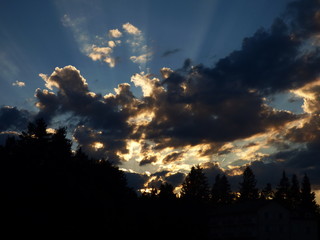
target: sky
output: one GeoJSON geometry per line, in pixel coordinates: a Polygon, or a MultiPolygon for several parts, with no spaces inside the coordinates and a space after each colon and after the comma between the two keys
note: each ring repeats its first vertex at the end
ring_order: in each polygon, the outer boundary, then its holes
{"type": "Polygon", "coordinates": [[[236,187],[245,166],[251,166],[261,187],[270,182],[275,188],[284,170],[288,175],[297,174],[300,180],[306,172],[313,184],[313,190],[320,194],[320,82],[319,73],[320,53],[320,0],[196,0],[163,0],[159,1],[135,0],[104,1],[100,0],[49,0],[43,1],[1,0],[0,5],[0,139],[2,143],[8,135],[17,134],[26,128],[28,121],[43,117],[50,128],[68,127],[68,135],[74,142],[74,149],[80,146],[91,157],[109,159],[126,173],[129,185],[138,189],[156,187],[163,182],[172,183],[178,192],[181,183],[192,166],[201,164],[211,184],[216,174],[223,173],[228,175],[233,186],[236,187]]]}

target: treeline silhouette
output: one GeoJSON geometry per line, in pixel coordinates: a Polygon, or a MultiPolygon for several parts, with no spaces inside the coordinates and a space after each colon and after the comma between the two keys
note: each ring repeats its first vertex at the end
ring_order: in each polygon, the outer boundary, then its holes
{"type": "Polygon", "coordinates": [[[27,130],[21,133],[18,138],[9,137],[4,145],[0,147],[1,171],[0,169],[2,200],[1,209],[2,227],[12,233],[23,231],[33,233],[45,232],[47,236],[58,233],[66,233],[79,236],[85,233],[98,234],[107,237],[113,236],[119,238],[133,237],[142,238],[146,237],[186,238],[207,239],[207,234],[210,227],[207,212],[216,208],[246,201],[268,201],[275,200],[291,209],[302,208],[315,214],[318,214],[318,206],[307,175],[304,176],[300,187],[297,175],[292,175],[291,182],[284,172],[277,187],[274,191],[269,183],[260,192],[256,186],[256,180],[253,172],[248,166],[245,170],[237,192],[232,191],[226,175],[217,175],[214,184],[210,187],[202,168],[198,165],[191,168],[182,185],[179,197],[174,192],[174,187],[168,183],[161,184],[161,186],[139,196],[129,187],[124,173],[108,161],[101,159],[93,159],[86,155],[80,148],[74,153],[71,148],[72,142],[66,136],[68,131],[63,127],[58,129],[53,133],[48,133],[46,124],[41,118],[33,123],[29,123],[27,130]]]}

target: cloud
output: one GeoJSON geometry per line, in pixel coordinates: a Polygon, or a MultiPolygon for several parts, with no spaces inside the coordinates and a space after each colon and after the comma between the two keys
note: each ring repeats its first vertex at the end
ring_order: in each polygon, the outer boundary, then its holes
{"type": "Polygon", "coordinates": [[[163,78],[165,79],[170,77],[170,76],[174,71],[172,69],[165,67],[164,67],[160,69],[160,74],[161,72],[162,78],[163,78]]]}
{"type": "Polygon", "coordinates": [[[185,174],[180,172],[175,172],[177,173],[172,173],[166,176],[165,181],[166,182],[170,184],[174,187],[177,187],[181,185],[184,180],[186,175],[185,174]]]}
{"type": "Polygon", "coordinates": [[[121,164],[122,161],[124,161],[121,155],[127,153],[127,145],[124,139],[115,139],[113,134],[108,134],[106,129],[98,131],[92,128],[84,126],[79,125],[75,130],[73,136],[74,140],[81,146],[83,150],[92,157],[96,159],[106,159],[115,164],[121,164]]]}
{"type": "Polygon", "coordinates": [[[177,48],[174,49],[165,51],[161,56],[163,57],[167,57],[171,55],[175,54],[181,51],[181,49],[177,48]]]}
{"type": "Polygon", "coordinates": [[[89,54],[89,58],[90,56],[94,61],[103,59],[109,56],[112,52],[112,48],[108,47],[99,47],[93,46],[92,48],[93,52],[89,54]]]}
{"type": "Polygon", "coordinates": [[[153,54],[152,52],[145,43],[146,42],[141,30],[140,30],[136,27],[130,23],[129,22],[127,23],[122,25],[124,31],[128,33],[128,34],[132,36],[126,42],[131,46],[131,50],[133,54],[130,58],[131,61],[140,65],[140,68],[145,68],[146,63],[151,60],[153,54]]]}
{"type": "Polygon", "coordinates": [[[73,66],[70,65],[63,68],[56,67],[53,73],[48,77],[47,75],[43,74],[39,74],[39,75],[46,83],[46,87],[52,90],[52,87],[55,87],[59,89],[61,94],[67,97],[70,95],[78,93],[82,95],[88,92],[88,85],[86,81],[81,75],[79,70],[78,70],[73,66]]]}
{"type": "Polygon", "coordinates": [[[123,36],[123,33],[118,29],[111,29],[106,32],[108,32],[106,36],[96,36],[94,40],[90,36],[89,30],[86,28],[87,24],[87,20],[84,18],[72,18],[66,14],[61,19],[63,26],[70,28],[79,47],[80,51],[94,61],[98,61],[103,62],[107,64],[112,68],[116,66],[118,57],[115,54],[115,49],[120,46],[122,42],[128,45],[130,50],[133,55],[128,58],[134,63],[139,64],[140,68],[145,68],[146,63],[151,60],[153,53],[145,43],[145,39],[141,30],[140,30],[135,26],[128,22],[128,23],[122,25],[123,30],[127,33],[127,36],[123,36]],[[121,38],[125,38],[124,42],[121,38]]]}
{"type": "Polygon", "coordinates": [[[144,188],[155,188],[153,187],[159,188],[162,183],[168,183],[172,185],[175,188],[181,185],[186,175],[183,173],[179,172],[175,172],[164,170],[163,170],[150,175],[149,177],[144,184],[144,188]]]}
{"type": "Polygon", "coordinates": [[[145,174],[141,174],[128,171],[125,171],[125,175],[128,181],[128,187],[130,187],[137,191],[144,188],[147,181],[149,177],[145,174]]]}
{"type": "Polygon", "coordinates": [[[150,52],[143,54],[139,56],[131,56],[130,59],[132,62],[140,64],[144,64],[148,62],[152,55],[152,53],[150,52]]]}
{"type": "MultiPolygon", "coordinates": [[[[251,165],[261,182],[274,177],[284,169],[291,171],[308,172],[318,184],[320,180],[316,174],[319,170],[319,152],[320,140],[319,113],[320,93],[319,72],[320,55],[316,47],[307,47],[319,33],[319,1],[296,1],[289,6],[286,18],[275,20],[270,29],[260,29],[251,36],[244,39],[241,48],[220,59],[212,68],[201,65],[193,66],[188,58],[178,71],[167,68],[160,69],[162,79],[141,72],[131,76],[131,82],[142,90],[142,97],[135,97],[128,83],[120,84],[113,93],[105,94],[91,92],[87,82],[76,68],[72,66],[57,68],[49,75],[41,74],[47,88],[43,90],[37,89],[35,94],[39,115],[50,121],[64,114],[70,114],[76,122],[73,137],[91,156],[108,158],[119,164],[134,161],[145,168],[151,168],[155,171],[149,176],[134,173],[128,174],[141,186],[148,187],[168,181],[178,184],[191,164],[202,162],[207,174],[214,175],[225,172],[230,176],[232,183],[236,183],[246,162],[251,165]],[[278,93],[285,94],[290,93],[304,100],[303,108],[304,113],[300,114],[271,107],[268,100],[278,93]],[[226,163],[218,164],[221,158],[229,158],[226,163]],[[130,142],[134,142],[139,146],[130,148],[130,142]]],[[[115,67],[114,56],[117,47],[125,43],[131,50],[131,60],[144,68],[152,56],[152,52],[148,47],[142,31],[130,23],[122,24],[123,34],[117,29],[108,30],[108,38],[98,44],[89,44],[85,34],[81,37],[80,21],[70,20],[67,15],[64,20],[65,25],[72,28],[80,43],[84,43],[85,54],[93,60],[105,62],[111,67],[115,67]]],[[[180,49],[174,49],[163,54],[165,56],[176,53],[180,49]]]]}
{"type": "Polygon", "coordinates": [[[17,107],[5,106],[0,108],[0,132],[7,131],[21,131],[26,129],[28,122],[33,120],[33,114],[26,110],[15,108],[17,107]]]}
{"type": "Polygon", "coordinates": [[[273,93],[298,88],[311,81],[316,77],[318,71],[316,66],[319,62],[319,55],[301,52],[304,42],[298,39],[292,38],[290,31],[285,23],[278,19],[273,25],[270,30],[266,30],[262,29],[258,31],[251,37],[245,39],[241,50],[235,51],[225,58],[218,61],[214,69],[210,73],[218,79],[222,79],[229,84],[241,84],[242,87],[250,88],[266,94],[273,93]]]}
{"type": "Polygon", "coordinates": [[[108,45],[111,49],[115,47],[116,47],[116,42],[114,41],[108,41],[108,45]]]}
{"type": "Polygon", "coordinates": [[[23,87],[25,87],[25,82],[19,81],[18,80],[16,81],[13,83],[12,82],[12,86],[23,87]]]}
{"type": "Polygon", "coordinates": [[[143,158],[144,159],[139,162],[139,166],[143,166],[153,163],[157,162],[157,157],[155,156],[147,156],[143,158]]]}
{"type": "Polygon", "coordinates": [[[288,4],[287,18],[289,16],[291,26],[294,31],[295,37],[308,38],[315,36],[319,33],[320,25],[320,13],[319,8],[320,4],[318,0],[312,0],[308,1],[298,0],[299,1],[294,1],[288,4]]]}
{"type": "Polygon", "coordinates": [[[98,47],[94,45],[92,46],[92,50],[89,54],[88,57],[89,57],[94,61],[100,60],[108,64],[111,68],[115,67],[116,61],[111,55],[113,51],[112,48],[116,46],[114,42],[111,42],[113,43],[108,45],[111,47],[98,47]]]}
{"type": "Polygon", "coordinates": [[[174,152],[172,153],[171,153],[165,156],[162,160],[163,163],[166,164],[173,162],[175,162],[181,160],[182,160],[184,152],[174,152]]]}
{"type": "Polygon", "coordinates": [[[89,32],[87,28],[86,29],[86,24],[87,20],[83,17],[73,18],[70,15],[66,14],[62,17],[61,21],[64,27],[66,27],[70,29],[72,33],[74,38],[77,43],[80,50],[83,54],[87,55],[91,45],[91,41],[89,32]]]}
{"type": "Polygon", "coordinates": [[[110,158],[114,162],[120,162],[120,155],[127,153],[126,144],[126,140],[132,131],[132,127],[127,122],[128,118],[134,113],[134,105],[138,103],[130,90],[130,84],[120,84],[115,90],[116,94],[109,94],[105,96],[90,92],[87,82],[80,73],[80,71],[73,66],[67,66],[63,68],[56,68],[54,72],[49,76],[40,74],[49,89],[57,88],[57,93],[51,92],[45,89],[43,90],[37,89],[35,95],[37,99],[36,105],[39,109],[38,115],[49,121],[63,114],[69,114],[79,121],[74,133],[75,140],[81,145],[85,147],[86,151],[100,157],[110,158]],[[96,142],[100,142],[104,145],[97,150],[92,145],[96,142]]]}
{"type": "Polygon", "coordinates": [[[315,81],[309,83],[303,86],[302,87],[291,91],[293,93],[298,97],[303,98],[304,102],[302,109],[307,113],[312,113],[317,114],[315,113],[320,113],[319,102],[320,104],[320,79],[316,77],[315,81]]]}
{"type": "Polygon", "coordinates": [[[123,29],[129,34],[134,35],[141,35],[142,32],[136,27],[130,23],[128,21],[127,23],[122,25],[123,29]]]}
{"type": "Polygon", "coordinates": [[[118,38],[122,37],[122,33],[117,29],[112,29],[108,31],[108,36],[111,38],[118,38]]]}
{"type": "Polygon", "coordinates": [[[209,69],[199,68],[194,68],[188,75],[184,76],[177,73],[172,73],[169,78],[163,80],[163,81],[152,79],[147,76],[136,75],[132,80],[135,84],[143,87],[144,97],[148,97],[148,105],[144,106],[154,113],[153,119],[145,128],[141,129],[141,134],[145,135],[147,139],[162,139],[161,143],[164,148],[168,146],[180,146],[193,145],[205,142],[225,142],[248,137],[283,125],[298,118],[295,114],[285,111],[276,110],[264,104],[262,96],[256,93],[251,93],[247,88],[236,88],[232,86],[222,88],[210,84],[216,80],[208,74],[209,69]],[[166,143],[163,139],[169,139],[166,143]]]}
{"type": "MultiPolygon", "coordinates": [[[[86,28],[87,24],[87,20],[84,18],[71,18],[69,15],[65,14],[61,20],[63,25],[64,26],[71,29],[75,40],[78,44],[80,51],[94,61],[101,61],[107,63],[112,69],[116,63],[116,58],[112,56],[113,48],[117,46],[115,41],[112,41],[112,44],[109,44],[109,46],[105,46],[105,38],[97,36],[100,41],[93,45],[93,40],[90,36],[89,30],[86,28]]],[[[110,30],[108,35],[112,38],[117,38],[122,36],[121,32],[114,29],[115,30],[110,30]]],[[[116,41],[119,43],[122,41],[116,41]]]]}
{"type": "Polygon", "coordinates": [[[144,97],[148,97],[150,96],[157,91],[156,88],[161,88],[160,85],[160,80],[156,78],[150,78],[149,75],[143,72],[139,74],[138,73],[133,75],[131,78],[131,82],[133,82],[135,86],[140,87],[141,87],[143,94],[144,97]]]}

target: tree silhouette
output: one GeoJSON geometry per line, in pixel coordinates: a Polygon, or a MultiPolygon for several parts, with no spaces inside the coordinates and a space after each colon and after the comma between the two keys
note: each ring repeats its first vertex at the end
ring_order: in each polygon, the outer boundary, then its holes
{"type": "Polygon", "coordinates": [[[209,198],[209,189],[208,185],[207,178],[203,172],[201,167],[199,165],[195,166],[193,166],[182,184],[181,194],[181,198],[189,200],[198,200],[196,201],[203,200],[208,200],[209,198]]]}
{"type": "Polygon", "coordinates": [[[43,139],[49,136],[49,135],[47,132],[47,125],[45,121],[41,118],[35,121],[35,123],[31,122],[29,123],[27,128],[27,132],[22,132],[22,136],[25,137],[40,139],[43,139]]]}
{"type": "Polygon", "coordinates": [[[74,155],[71,150],[72,141],[66,138],[67,132],[66,128],[60,128],[51,133],[47,133],[47,124],[40,119],[28,124],[28,129],[20,135],[18,139],[8,138],[5,145],[0,147],[0,158],[2,162],[1,176],[6,184],[2,189],[8,213],[6,217],[14,219],[17,228],[22,227],[41,230],[50,229],[72,231],[81,231],[85,229],[98,230],[99,228],[107,230],[117,229],[121,224],[120,219],[127,217],[126,210],[128,201],[135,199],[133,191],[127,187],[127,182],[124,173],[107,161],[90,159],[80,148],[74,155]]]}
{"type": "MultiPolygon", "coordinates": [[[[31,172],[37,169],[37,173],[33,173],[35,178],[39,172],[46,166],[51,164],[55,165],[58,158],[53,159],[55,153],[63,149],[57,149],[52,146],[52,134],[47,132],[47,125],[43,119],[38,119],[34,122],[31,122],[28,124],[27,131],[23,131],[19,136],[18,147],[18,151],[21,155],[16,158],[20,165],[25,165],[25,168],[31,172]]],[[[45,174],[44,172],[41,173],[45,174]]]]}
{"type": "Polygon", "coordinates": [[[220,174],[218,174],[215,179],[215,183],[213,185],[211,192],[211,199],[214,204],[227,204],[231,202],[232,200],[232,194],[229,182],[225,174],[221,177],[220,178],[220,174]]]}
{"type": "Polygon", "coordinates": [[[218,204],[220,200],[220,174],[217,174],[216,178],[215,176],[215,181],[212,187],[211,192],[211,200],[214,204],[218,204]]]}
{"type": "Polygon", "coordinates": [[[301,195],[299,182],[296,174],[294,174],[292,175],[291,184],[288,195],[289,199],[289,202],[290,206],[294,208],[295,207],[299,205],[301,201],[301,195]]]}
{"type": "Polygon", "coordinates": [[[308,174],[305,174],[302,181],[301,188],[301,206],[306,209],[311,211],[315,211],[317,207],[317,205],[315,199],[315,193],[311,191],[311,186],[310,181],[307,175],[308,174]]]}
{"type": "Polygon", "coordinates": [[[261,193],[260,198],[264,200],[272,200],[274,197],[274,193],[272,189],[272,187],[270,183],[267,183],[266,187],[261,191],[261,193]]]}
{"type": "Polygon", "coordinates": [[[288,205],[289,204],[290,188],[290,183],[289,179],[286,175],[285,171],[283,171],[282,178],[281,178],[276,190],[275,195],[275,199],[280,202],[284,203],[288,205]]]}
{"type": "Polygon", "coordinates": [[[163,182],[160,186],[159,191],[160,189],[158,196],[160,200],[171,200],[176,199],[176,196],[173,191],[174,191],[174,187],[170,184],[168,183],[164,183],[163,185],[163,182]]]}
{"type": "Polygon", "coordinates": [[[62,159],[67,159],[71,157],[72,155],[72,153],[71,148],[72,144],[71,140],[67,139],[66,134],[67,136],[67,129],[64,127],[60,127],[62,128],[58,128],[52,136],[51,139],[52,150],[53,150],[56,156],[62,159]]]}
{"type": "MultiPolygon", "coordinates": [[[[199,165],[193,166],[182,183],[181,199],[176,199],[173,185],[166,183],[161,185],[159,190],[154,188],[150,194],[137,199],[133,190],[128,187],[124,172],[110,162],[103,159],[92,159],[79,147],[75,154],[72,150],[72,142],[67,137],[67,129],[62,127],[57,129],[52,133],[48,133],[46,123],[41,119],[27,125],[28,129],[16,138],[12,137],[8,138],[4,146],[0,146],[0,157],[1,161],[0,178],[3,203],[0,207],[1,213],[6,220],[6,224],[18,229],[23,228],[45,230],[49,233],[55,231],[78,233],[85,230],[91,232],[101,231],[110,235],[115,235],[124,230],[133,236],[141,235],[141,225],[146,227],[145,233],[152,234],[161,228],[161,237],[171,236],[172,227],[178,229],[175,236],[179,238],[186,238],[205,239],[208,225],[208,214],[212,209],[212,204],[208,204],[209,194],[209,189],[206,176],[199,165]]],[[[300,189],[296,174],[292,176],[291,185],[284,172],[277,189],[278,199],[290,200],[291,206],[298,206],[311,211],[316,209],[315,195],[312,191],[308,175],[304,176],[300,189]]],[[[232,201],[233,197],[227,175],[217,175],[211,190],[211,199],[219,207],[232,201]]],[[[254,200],[258,198],[258,192],[255,176],[248,166],[244,171],[240,185],[240,200],[254,200]]],[[[260,194],[262,199],[272,199],[273,193],[271,185],[267,184],[260,194]]]]}
{"type": "Polygon", "coordinates": [[[240,188],[239,193],[240,191],[240,196],[239,200],[242,201],[254,200],[258,199],[258,190],[256,187],[256,181],[255,176],[253,173],[253,172],[250,167],[246,167],[246,168],[243,173],[242,178],[242,182],[240,182],[240,188]]]}

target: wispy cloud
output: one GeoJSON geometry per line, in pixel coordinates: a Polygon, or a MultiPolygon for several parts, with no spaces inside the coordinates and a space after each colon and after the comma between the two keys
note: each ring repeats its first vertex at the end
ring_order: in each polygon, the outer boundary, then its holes
{"type": "Polygon", "coordinates": [[[181,49],[180,48],[176,48],[174,49],[165,51],[161,56],[164,57],[166,57],[177,53],[181,51],[181,49]]]}
{"type": "Polygon", "coordinates": [[[144,64],[149,61],[152,56],[152,53],[151,52],[147,52],[147,53],[142,54],[138,56],[131,56],[130,59],[132,62],[140,64],[144,64]]]}
{"type": "Polygon", "coordinates": [[[19,80],[15,81],[16,82],[12,83],[12,86],[23,87],[25,87],[26,84],[24,83],[26,82],[18,81],[19,80]]]}
{"type": "MultiPolygon", "coordinates": [[[[102,37],[97,36],[100,41],[97,45],[92,43],[94,42],[90,36],[89,31],[85,27],[87,24],[87,20],[84,18],[72,18],[67,14],[63,16],[62,21],[63,26],[70,28],[78,45],[81,52],[90,58],[94,61],[99,61],[107,63],[111,68],[115,66],[116,62],[115,58],[112,55],[114,46],[115,48],[117,43],[113,41],[107,46],[104,45],[105,39],[102,37]]],[[[114,30],[108,33],[115,37],[121,37],[121,32],[114,30]]]]}
{"type": "Polygon", "coordinates": [[[116,48],[120,47],[123,42],[128,46],[131,51],[132,55],[129,59],[134,63],[138,64],[141,68],[145,68],[146,63],[151,60],[152,56],[152,52],[147,45],[144,37],[142,31],[132,24],[128,22],[122,25],[122,29],[128,35],[126,36],[118,29],[112,29],[108,30],[106,36],[96,36],[94,42],[90,37],[89,31],[83,27],[86,25],[86,18],[77,18],[73,19],[68,15],[64,15],[62,19],[62,24],[66,27],[70,28],[79,47],[81,52],[86,55],[94,61],[99,61],[103,62],[107,64],[112,68],[116,66],[117,61],[118,57],[116,57],[116,48]]]}
{"type": "Polygon", "coordinates": [[[151,60],[152,58],[153,53],[152,52],[149,48],[143,35],[142,31],[130,23],[129,22],[127,23],[122,25],[122,27],[126,33],[128,33],[131,37],[126,41],[129,45],[133,54],[130,58],[131,61],[138,64],[142,70],[144,70],[147,62],[151,60]]]}
{"type": "Polygon", "coordinates": [[[90,48],[92,44],[90,44],[91,40],[89,32],[85,26],[87,21],[84,17],[72,18],[67,14],[66,14],[62,17],[61,21],[64,27],[66,27],[70,29],[74,37],[75,41],[76,41],[81,52],[87,55],[90,50],[90,48]]]}

